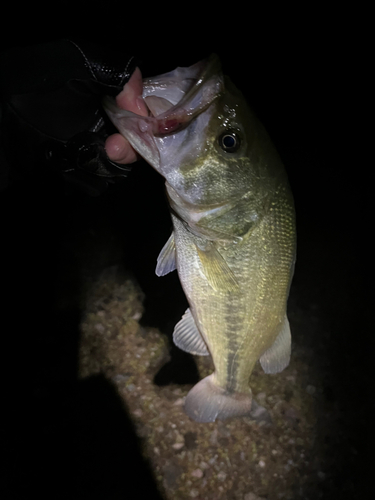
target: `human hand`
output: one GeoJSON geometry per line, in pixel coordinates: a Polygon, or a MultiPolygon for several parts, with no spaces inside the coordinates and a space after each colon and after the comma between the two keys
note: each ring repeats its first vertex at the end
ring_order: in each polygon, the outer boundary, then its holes
{"type": "MultiPolygon", "coordinates": [[[[137,67],[129,80],[125,85],[122,91],[117,95],[116,99],[117,105],[121,108],[132,112],[142,116],[147,116],[148,114],[147,107],[142,98],[142,90],[143,88],[141,70],[137,67]]],[[[117,163],[124,164],[134,163],[139,157],[128,141],[120,134],[116,133],[106,138],[105,147],[109,159],[117,163]]]]}

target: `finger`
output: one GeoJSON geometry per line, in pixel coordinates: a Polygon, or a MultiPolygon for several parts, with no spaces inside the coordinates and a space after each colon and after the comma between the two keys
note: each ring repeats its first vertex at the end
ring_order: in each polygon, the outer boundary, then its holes
{"type": "Polygon", "coordinates": [[[106,151],[109,159],[115,162],[122,164],[126,164],[135,162],[138,158],[136,153],[129,143],[122,135],[118,134],[113,134],[106,139],[105,146],[106,151]]]}
{"type": "Polygon", "coordinates": [[[148,115],[147,107],[142,97],[143,84],[142,79],[142,75],[140,69],[137,67],[129,80],[125,85],[122,91],[117,95],[116,100],[118,106],[123,109],[130,111],[139,115],[146,116],[148,115]]]}

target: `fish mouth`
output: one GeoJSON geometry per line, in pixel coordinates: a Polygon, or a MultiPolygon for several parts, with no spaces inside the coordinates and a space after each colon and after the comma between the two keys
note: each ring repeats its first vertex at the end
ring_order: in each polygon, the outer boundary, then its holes
{"type": "Polygon", "coordinates": [[[167,173],[176,170],[176,157],[171,158],[167,151],[178,151],[189,146],[185,141],[184,133],[179,133],[182,129],[187,128],[190,123],[207,109],[224,91],[224,78],[222,74],[220,60],[215,53],[209,57],[189,67],[179,67],[172,71],[155,77],[144,79],[142,97],[148,109],[149,116],[142,116],[127,110],[118,107],[114,98],[107,96],[103,99],[103,107],[111,120],[120,132],[130,143],[135,150],[152,166],[167,179],[167,173]]]}
{"type": "Polygon", "coordinates": [[[143,91],[142,96],[150,115],[153,135],[162,136],[176,132],[187,126],[195,117],[207,109],[212,103],[223,92],[223,78],[217,76],[221,74],[221,66],[219,58],[214,53],[210,57],[187,68],[179,67],[172,72],[143,80],[143,91]]]}

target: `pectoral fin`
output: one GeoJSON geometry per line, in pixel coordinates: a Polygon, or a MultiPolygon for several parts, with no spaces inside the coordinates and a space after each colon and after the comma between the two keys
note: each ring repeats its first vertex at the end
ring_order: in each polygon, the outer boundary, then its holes
{"type": "Polygon", "coordinates": [[[186,352],[197,355],[209,355],[209,352],[205,343],[197,327],[194,319],[189,308],[187,309],[181,320],[176,325],[173,334],[173,339],[176,346],[186,352]]]}
{"type": "Polygon", "coordinates": [[[155,271],[156,275],[160,277],[165,275],[175,270],[176,268],[176,255],[175,246],[174,235],[173,231],[171,235],[162,249],[157,259],[157,265],[155,271]]]}
{"type": "Polygon", "coordinates": [[[273,345],[263,353],[259,360],[265,373],[272,374],[279,373],[289,364],[291,352],[291,336],[289,322],[286,315],[279,333],[273,345]]]}
{"type": "Polygon", "coordinates": [[[198,255],[202,265],[204,275],[205,275],[211,287],[216,291],[236,291],[239,287],[238,283],[234,274],[227,264],[227,263],[213,244],[209,244],[205,250],[200,249],[197,245],[197,248],[198,255]]]}

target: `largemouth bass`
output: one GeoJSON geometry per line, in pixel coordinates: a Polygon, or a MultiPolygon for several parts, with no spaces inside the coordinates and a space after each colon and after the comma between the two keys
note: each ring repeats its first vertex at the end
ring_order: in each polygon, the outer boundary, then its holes
{"type": "Polygon", "coordinates": [[[196,355],[212,355],[215,371],[192,388],[186,397],[185,410],[190,417],[200,423],[250,414],[252,401],[249,379],[258,358],[265,373],[277,373],[284,369],[290,361],[291,337],[286,311],[287,300],[295,261],[295,219],[293,201],[284,167],[265,130],[247,104],[242,94],[222,72],[219,58],[215,54],[207,60],[143,81],[143,98],[149,109],[149,116],[143,117],[117,107],[114,99],[106,98],[103,105],[111,120],[141,156],[165,178],[174,230],[157,259],[156,274],[161,276],[176,269],[190,306],[175,328],[172,338],[179,348],[196,355]]]}

